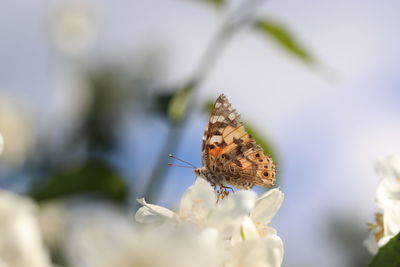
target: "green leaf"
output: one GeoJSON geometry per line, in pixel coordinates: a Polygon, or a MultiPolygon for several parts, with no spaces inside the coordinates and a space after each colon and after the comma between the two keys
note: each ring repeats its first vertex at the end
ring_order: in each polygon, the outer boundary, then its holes
{"type": "Polygon", "coordinates": [[[176,94],[172,98],[168,107],[168,115],[172,122],[178,122],[185,118],[185,115],[187,111],[187,107],[189,99],[190,94],[193,88],[197,85],[197,81],[190,81],[178,90],[176,94]]]}
{"type": "Polygon", "coordinates": [[[203,4],[211,5],[215,7],[216,9],[220,9],[221,8],[225,5],[226,1],[227,0],[196,0],[196,2],[203,4]]]}
{"type": "Polygon", "coordinates": [[[306,63],[311,64],[317,63],[313,57],[296,39],[291,32],[287,29],[280,23],[276,21],[269,19],[263,19],[261,20],[257,20],[255,24],[255,28],[265,35],[271,38],[294,56],[306,63]]]}
{"type": "Polygon", "coordinates": [[[213,107],[214,107],[214,105],[215,101],[211,100],[209,100],[205,102],[203,106],[203,110],[202,110],[205,114],[210,115],[213,107]]]}
{"type": "Polygon", "coordinates": [[[124,204],[128,196],[128,191],[125,183],[118,172],[104,161],[96,160],[90,160],[85,163],[73,166],[61,171],[57,172],[48,179],[46,183],[35,189],[31,194],[32,197],[38,201],[42,201],[74,195],[85,194],[87,193],[99,195],[102,197],[124,204]]]}
{"type": "Polygon", "coordinates": [[[374,257],[369,265],[369,267],[383,267],[381,266],[390,267],[400,267],[400,234],[398,234],[390,240],[386,245],[379,249],[378,253],[374,257]]]}
{"type": "Polygon", "coordinates": [[[225,1],[226,0],[204,0],[207,2],[211,4],[212,4],[218,8],[222,7],[224,5],[225,1]]]}

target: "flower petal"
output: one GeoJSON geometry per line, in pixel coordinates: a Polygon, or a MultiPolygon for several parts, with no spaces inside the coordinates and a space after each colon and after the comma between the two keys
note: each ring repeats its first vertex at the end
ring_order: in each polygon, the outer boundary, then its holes
{"type": "Polygon", "coordinates": [[[256,224],[260,223],[265,224],[270,223],[272,218],[277,212],[281,206],[284,199],[284,195],[282,191],[276,188],[268,191],[256,200],[255,207],[250,211],[250,216],[256,224]]]}
{"type": "Polygon", "coordinates": [[[37,217],[37,207],[35,203],[29,199],[8,191],[0,189],[0,248],[0,266],[23,266],[46,267],[52,266],[48,251],[43,242],[41,231],[37,217]]]}
{"type": "Polygon", "coordinates": [[[283,260],[284,250],[283,243],[281,239],[278,235],[266,235],[268,236],[264,239],[267,246],[267,259],[269,266],[273,267],[274,266],[281,266],[283,260]]]}
{"type": "Polygon", "coordinates": [[[397,180],[399,183],[400,175],[400,156],[396,155],[390,155],[385,158],[378,160],[375,167],[377,173],[381,180],[382,179],[386,179],[388,178],[397,180]]]}
{"type": "Polygon", "coordinates": [[[258,233],[257,227],[254,224],[252,220],[248,217],[247,217],[243,220],[242,224],[239,229],[235,230],[232,236],[231,241],[231,245],[235,245],[237,243],[256,238],[260,237],[258,233]]]}
{"type": "Polygon", "coordinates": [[[140,198],[142,199],[137,199],[138,202],[143,205],[136,213],[135,216],[135,220],[140,223],[162,223],[166,221],[175,217],[176,217],[175,213],[168,209],[157,205],[149,204],[146,202],[144,198],[140,198]]]}
{"type": "Polygon", "coordinates": [[[202,178],[197,178],[194,184],[187,189],[183,196],[181,200],[180,207],[180,217],[188,219],[197,223],[204,224],[209,213],[216,205],[216,198],[215,193],[211,186],[207,181],[202,178]]]}
{"type": "Polygon", "coordinates": [[[384,211],[383,216],[384,232],[384,236],[388,235],[393,236],[399,233],[400,231],[400,203],[390,205],[386,205],[384,211]]]}
{"type": "Polygon", "coordinates": [[[259,238],[259,235],[257,229],[252,220],[248,217],[246,217],[242,224],[241,228],[241,232],[244,240],[249,240],[255,238],[259,238]]]}
{"type": "Polygon", "coordinates": [[[377,244],[379,248],[380,248],[386,245],[394,236],[395,235],[388,235],[383,237],[378,241],[378,243],[377,244]]]}
{"type": "Polygon", "coordinates": [[[208,219],[208,226],[213,227],[219,229],[222,237],[231,237],[235,229],[239,229],[239,228],[243,221],[248,215],[250,211],[254,206],[256,198],[256,194],[252,191],[240,191],[232,194],[218,202],[217,206],[214,210],[210,215],[208,219]]]}
{"type": "Polygon", "coordinates": [[[232,247],[231,252],[226,262],[226,267],[256,266],[259,267],[277,267],[281,266],[282,261],[284,252],[282,240],[276,235],[272,235],[265,238],[253,239],[246,241],[238,243],[232,247]]]}
{"type": "Polygon", "coordinates": [[[378,161],[376,165],[376,171],[381,180],[377,188],[377,204],[380,208],[384,209],[385,205],[394,201],[400,201],[400,156],[392,155],[378,161]]]}
{"type": "Polygon", "coordinates": [[[371,254],[374,255],[378,252],[378,244],[376,240],[373,232],[371,230],[371,232],[367,238],[365,239],[363,243],[364,245],[371,254]]]}

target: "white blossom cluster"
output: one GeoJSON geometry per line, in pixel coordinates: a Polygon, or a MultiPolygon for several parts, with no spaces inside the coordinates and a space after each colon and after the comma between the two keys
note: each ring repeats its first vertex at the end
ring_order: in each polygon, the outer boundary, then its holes
{"type": "MultiPolygon", "coordinates": [[[[163,207],[146,203],[144,199],[138,200],[143,206],[137,212],[135,217],[137,221],[145,225],[147,231],[170,233],[184,239],[186,235],[190,236],[188,246],[190,247],[197,246],[196,250],[185,251],[194,262],[201,262],[200,266],[211,266],[238,267],[242,266],[253,267],[270,267],[281,266],[283,255],[283,242],[277,234],[276,230],[269,226],[272,218],[280,208],[284,197],[283,193],[278,189],[272,189],[258,198],[253,191],[240,191],[229,195],[221,200],[217,200],[215,192],[208,182],[198,177],[194,184],[186,190],[181,200],[179,209],[176,213],[163,207]],[[204,259],[209,261],[204,265],[204,259]]],[[[186,266],[182,264],[173,266],[186,266]]]]}
{"type": "Polygon", "coordinates": [[[369,224],[371,231],[369,237],[363,242],[371,254],[376,254],[379,248],[383,246],[393,237],[400,232],[400,156],[395,155],[391,155],[379,161],[376,166],[376,172],[380,179],[377,189],[376,196],[376,202],[381,211],[375,214],[375,222],[369,224]]]}
{"type": "Polygon", "coordinates": [[[13,193],[4,190],[0,190],[0,267],[24,267],[28,266],[35,267],[49,267],[51,266],[49,254],[44,245],[39,229],[39,224],[36,216],[37,208],[33,202],[26,198],[20,197],[13,193]]]}
{"type": "Polygon", "coordinates": [[[160,206],[148,204],[142,199],[142,206],[135,215],[137,223],[121,209],[110,204],[94,202],[84,204],[80,201],[55,200],[39,205],[30,199],[5,190],[0,190],[0,267],[57,267],[50,258],[50,250],[62,256],[64,262],[71,267],[145,267],[205,267],[273,267],[281,265],[283,256],[283,244],[276,232],[269,224],[272,218],[278,210],[283,200],[283,193],[278,189],[273,189],[258,198],[253,191],[239,191],[217,202],[214,190],[205,180],[198,178],[192,186],[187,189],[182,198],[179,211],[175,212],[160,206]]]}

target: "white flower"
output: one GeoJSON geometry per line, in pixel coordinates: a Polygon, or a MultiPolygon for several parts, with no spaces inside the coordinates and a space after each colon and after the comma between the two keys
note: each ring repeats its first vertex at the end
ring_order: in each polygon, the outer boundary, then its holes
{"type": "Polygon", "coordinates": [[[236,231],[232,238],[232,244],[254,237],[261,238],[265,237],[270,233],[276,234],[276,232],[273,228],[269,226],[273,217],[279,209],[282,203],[284,198],[284,194],[278,189],[271,189],[264,194],[256,200],[255,204],[249,215],[243,222],[241,226],[240,231],[236,231]]]}
{"type": "Polygon", "coordinates": [[[176,215],[170,210],[166,208],[159,206],[151,204],[149,204],[142,198],[143,199],[138,199],[138,202],[143,205],[136,213],[135,217],[138,222],[143,223],[161,224],[167,221],[176,217],[176,215]]]}
{"type": "Polygon", "coordinates": [[[0,146],[1,162],[10,167],[17,167],[23,164],[35,142],[35,135],[33,134],[35,130],[29,113],[11,99],[0,96],[0,131],[1,129],[0,146]]]}
{"type": "Polygon", "coordinates": [[[241,191],[231,195],[217,202],[217,198],[213,189],[208,182],[201,178],[198,178],[193,185],[186,190],[181,200],[179,212],[177,213],[163,207],[146,203],[143,199],[138,200],[143,206],[137,212],[135,217],[138,222],[162,224],[161,223],[173,221],[190,222],[202,228],[210,227],[218,230],[222,238],[227,238],[232,235],[233,231],[238,228],[244,219],[255,205],[256,195],[253,191],[241,191]]]}
{"type": "Polygon", "coordinates": [[[239,267],[243,266],[250,267],[274,267],[281,266],[282,261],[283,257],[283,244],[281,239],[276,235],[270,235],[264,238],[253,239],[238,243],[232,247],[229,255],[227,259],[225,267],[239,267]]]}
{"type": "Polygon", "coordinates": [[[255,206],[250,212],[250,216],[245,219],[242,224],[240,230],[233,235],[231,240],[232,248],[231,254],[228,258],[227,266],[241,266],[274,267],[281,266],[284,250],[282,241],[277,234],[276,230],[269,226],[272,218],[280,208],[284,198],[284,194],[278,189],[271,189],[257,199],[255,206]]]}
{"type": "Polygon", "coordinates": [[[255,206],[250,213],[250,217],[256,225],[259,232],[261,236],[265,236],[267,233],[265,232],[273,217],[277,212],[280,208],[284,200],[284,196],[283,192],[278,189],[271,189],[257,199],[255,206]]]}
{"type": "Polygon", "coordinates": [[[376,171],[380,179],[380,181],[377,190],[377,204],[380,208],[384,209],[387,204],[400,203],[400,156],[395,155],[391,155],[383,160],[378,161],[376,167],[376,171]]]}
{"type": "Polygon", "coordinates": [[[368,227],[370,228],[370,233],[368,237],[363,242],[366,247],[371,254],[375,254],[377,253],[379,248],[378,243],[378,242],[383,236],[384,230],[383,221],[383,217],[382,213],[376,213],[375,216],[375,223],[368,223],[368,227]]]}
{"type": "Polygon", "coordinates": [[[389,240],[400,232],[400,203],[394,203],[391,205],[387,205],[384,210],[383,217],[384,234],[383,238],[379,241],[379,245],[382,246],[388,242],[389,240]]]}
{"type": "Polygon", "coordinates": [[[52,33],[56,47],[66,54],[73,55],[81,55],[89,49],[95,38],[95,33],[96,29],[93,17],[88,7],[78,4],[66,6],[56,13],[55,19],[52,22],[52,33]]]}
{"type": "Polygon", "coordinates": [[[68,203],[62,199],[57,200],[47,201],[40,205],[38,214],[38,218],[43,238],[46,245],[52,251],[60,250],[68,234],[66,229],[69,227],[69,222],[72,217],[68,203]]]}
{"type": "Polygon", "coordinates": [[[256,194],[252,191],[240,191],[229,195],[221,200],[217,200],[215,192],[208,182],[201,178],[197,178],[194,184],[186,190],[181,200],[179,212],[175,212],[160,206],[148,204],[143,199],[137,200],[143,205],[136,214],[136,221],[156,226],[171,223],[180,226],[194,225],[195,229],[200,232],[207,231],[216,231],[219,241],[215,243],[215,250],[219,250],[223,244],[225,252],[222,256],[225,266],[230,267],[242,266],[267,267],[277,267],[281,265],[283,257],[283,243],[273,228],[269,226],[272,218],[280,208],[284,197],[283,193],[278,189],[272,189],[257,199],[256,194]]]}
{"type": "Polygon", "coordinates": [[[395,155],[391,155],[382,160],[378,161],[376,167],[376,171],[380,179],[377,189],[376,196],[376,202],[378,207],[382,209],[382,213],[377,213],[375,216],[375,223],[370,223],[369,225],[371,232],[369,236],[363,243],[372,254],[376,254],[379,248],[383,246],[393,237],[400,232],[400,157],[395,155]]]}
{"type": "Polygon", "coordinates": [[[217,231],[207,230],[197,233],[181,228],[168,227],[151,229],[135,227],[128,216],[119,210],[102,207],[98,205],[87,205],[73,211],[68,226],[68,234],[65,243],[65,250],[69,265],[73,267],[83,266],[90,267],[129,267],[136,266],[159,267],[185,267],[189,266],[200,267],[208,266],[217,267],[222,264],[219,258],[220,251],[216,249],[217,231]]]}
{"type": "Polygon", "coordinates": [[[36,207],[34,203],[28,199],[7,191],[0,190],[0,266],[15,267],[22,267],[26,266],[37,267],[47,267],[51,266],[48,252],[44,247],[40,232],[39,225],[36,216],[36,207]]]}
{"type": "Polygon", "coordinates": [[[368,237],[364,240],[364,244],[368,250],[372,254],[376,254],[380,247],[384,246],[392,238],[397,235],[400,231],[400,205],[395,205],[391,206],[386,206],[383,213],[375,213],[375,223],[369,223],[368,225],[371,231],[368,237]]]}

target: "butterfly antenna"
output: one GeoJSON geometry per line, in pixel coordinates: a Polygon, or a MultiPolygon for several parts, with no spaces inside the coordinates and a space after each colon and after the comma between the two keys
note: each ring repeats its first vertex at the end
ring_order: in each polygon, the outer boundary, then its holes
{"type": "Polygon", "coordinates": [[[179,165],[171,163],[166,164],[169,166],[179,167],[184,168],[188,168],[193,169],[193,167],[189,166],[179,165]]]}
{"type": "MultiPolygon", "coordinates": [[[[167,155],[169,156],[169,157],[182,162],[188,164],[189,166],[187,166],[187,167],[195,169],[196,168],[198,168],[191,163],[176,157],[172,154],[167,155]],[[189,167],[190,165],[192,167],[189,167]]],[[[177,166],[179,165],[174,165],[177,166]]]]}

